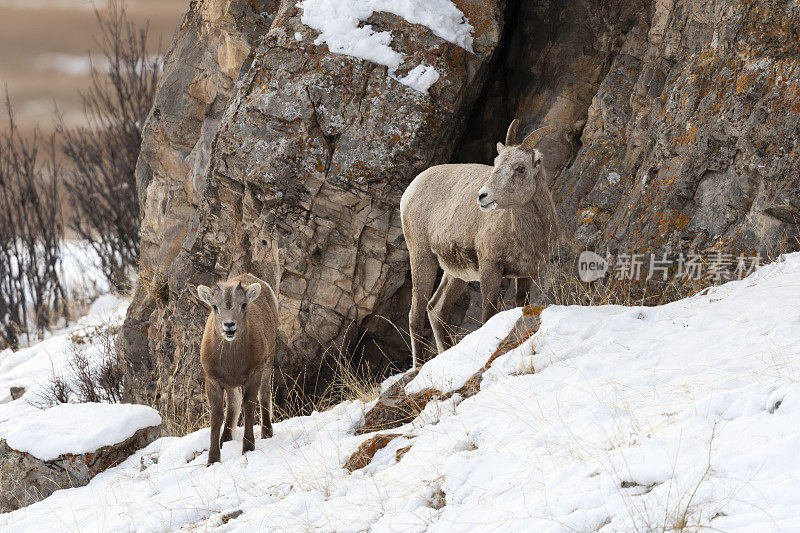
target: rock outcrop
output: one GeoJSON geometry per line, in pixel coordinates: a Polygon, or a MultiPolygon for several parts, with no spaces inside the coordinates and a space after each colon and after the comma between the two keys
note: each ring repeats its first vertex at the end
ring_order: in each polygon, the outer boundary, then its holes
{"type": "MultiPolygon", "coordinates": [[[[359,337],[362,325],[388,303],[406,280],[407,258],[397,209],[403,189],[420,170],[449,159],[475,99],[479,95],[502,32],[504,1],[473,0],[456,2],[474,28],[472,51],[445,40],[429,29],[389,13],[375,12],[366,22],[376,31],[391,31],[393,49],[405,56],[396,73],[369,61],[330,52],[325,44],[313,44],[317,33],[301,23],[302,11],[293,0],[281,2],[269,31],[254,46],[210,145],[202,132],[214,129],[208,110],[197,114],[195,133],[177,133],[175,144],[197,150],[195,161],[208,161],[208,171],[193,174],[185,148],[174,169],[163,172],[160,186],[155,175],[139,179],[144,200],[143,224],[154,237],[154,244],[142,247],[144,279],[123,331],[122,349],[129,364],[129,397],[156,402],[163,409],[198,413],[201,387],[197,350],[204,312],[194,297],[195,285],[248,270],[278,287],[281,321],[277,377],[293,381],[305,374],[317,383],[324,351],[359,337]],[[397,82],[420,64],[435,68],[440,78],[424,93],[397,82]]],[[[157,102],[146,129],[158,132],[166,114],[181,116],[186,112],[178,106],[164,109],[157,102]]],[[[172,160],[175,150],[161,154],[145,151],[141,164],[151,169],[172,160]]],[[[192,39],[198,31],[187,21],[178,32],[176,44],[192,39]]],[[[205,2],[196,3],[186,18],[205,13],[205,2]]],[[[168,78],[159,89],[159,97],[174,90],[168,78]]],[[[180,51],[175,44],[169,60],[178,63],[180,51]]]]}
{"type": "Polygon", "coordinates": [[[138,173],[143,212],[142,281],[132,303],[121,344],[128,363],[128,396],[187,413],[199,406],[200,388],[196,348],[204,312],[192,295],[195,285],[249,270],[279,287],[281,325],[278,375],[292,382],[324,373],[324,351],[361,339],[374,370],[408,363],[402,332],[408,307],[408,263],[397,211],[400,194],[417,172],[447,160],[489,163],[512,117],[521,117],[523,131],[547,122],[560,128],[542,143],[560,218],[584,246],[616,252],[721,249],[733,254],[795,249],[798,229],[800,74],[800,6],[779,0],[640,0],[611,2],[551,0],[521,1],[455,0],[474,28],[474,54],[397,15],[377,11],[366,22],[376,31],[391,31],[393,48],[406,58],[391,78],[385,66],[331,52],[301,20],[303,11],[293,0],[263,6],[233,0],[193,2],[173,44],[155,107],[148,121],[138,173]],[[440,77],[425,94],[397,82],[420,64],[434,66],[440,77]]]}
{"type": "Polygon", "coordinates": [[[562,206],[577,206],[577,213],[570,217],[578,235],[588,243],[633,250],[696,249],[715,248],[730,253],[759,251],[768,254],[795,248],[800,219],[797,204],[800,139],[798,121],[800,110],[800,50],[797,37],[800,26],[800,7],[795,2],[757,1],[739,3],[719,0],[713,2],[660,0],[653,3],[650,24],[634,27],[594,98],[582,137],[582,147],[575,160],[563,174],[558,185],[562,206]]]}
{"type": "Polygon", "coordinates": [[[0,441],[0,512],[8,512],[37,502],[49,496],[57,490],[86,485],[94,476],[108,468],[118,465],[134,452],[146,446],[159,436],[160,427],[148,427],[137,430],[132,436],[117,444],[105,446],[96,451],[79,454],[64,454],[52,460],[42,460],[29,453],[16,450],[10,447],[4,439],[0,441]]]}
{"type": "Polygon", "coordinates": [[[128,364],[126,379],[127,394],[132,399],[148,397],[140,390],[151,386],[150,379],[156,362],[147,340],[152,313],[168,299],[167,270],[177,255],[203,191],[210,160],[210,147],[241,70],[257,40],[268,30],[275,13],[275,0],[208,0],[190,4],[165,58],[163,71],[153,108],[144,127],[142,144],[136,175],[142,217],[140,267],[138,283],[125,323],[125,332],[120,337],[120,345],[128,364]]]}
{"type": "Polygon", "coordinates": [[[546,122],[562,126],[544,145],[554,180],[553,193],[563,221],[585,246],[622,252],[721,249],[731,253],[773,253],[794,248],[798,230],[798,99],[798,51],[796,34],[800,28],[800,7],[791,2],[764,0],[746,2],[682,0],[658,0],[643,2],[522,2],[517,24],[507,38],[511,44],[471,120],[470,133],[457,155],[460,160],[488,161],[492,144],[512,117],[519,117],[528,128],[546,122]]]}

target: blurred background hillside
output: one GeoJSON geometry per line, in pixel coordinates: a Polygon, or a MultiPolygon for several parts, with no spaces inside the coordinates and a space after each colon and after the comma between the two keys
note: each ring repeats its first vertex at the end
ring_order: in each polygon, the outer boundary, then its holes
{"type": "MultiPolygon", "coordinates": [[[[84,125],[80,93],[88,90],[91,82],[89,56],[90,51],[96,63],[101,60],[95,40],[98,27],[94,7],[104,8],[104,1],[92,2],[88,0],[0,0],[0,86],[6,86],[15,110],[15,115],[22,134],[28,136],[37,122],[45,134],[53,129],[54,111],[56,104],[68,125],[84,125]]],[[[184,0],[131,0],[126,2],[128,19],[138,28],[149,22],[148,48],[151,54],[166,53],[183,11],[188,3],[184,0]]],[[[7,121],[4,115],[0,117],[0,130],[7,128],[7,121]]]]}
{"type": "Polygon", "coordinates": [[[151,107],[161,70],[161,57],[167,50],[184,6],[184,0],[99,0],[0,0],[0,95],[5,99],[0,114],[0,348],[20,346],[83,314],[86,307],[100,292],[129,290],[139,254],[139,204],[134,175],[141,143],[142,128],[151,107]],[[70,273],[94,271],[97,275],[75,277],[70,273]]]}

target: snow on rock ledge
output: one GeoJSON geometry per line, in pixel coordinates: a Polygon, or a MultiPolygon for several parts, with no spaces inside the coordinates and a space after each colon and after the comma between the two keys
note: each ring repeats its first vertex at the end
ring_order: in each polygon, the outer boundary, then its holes
{"type": "Polygon", "coordinates": [[[80,454],[96,451],[104,447],[120,443],[131,437],[139,430],[160,425],[161,418],[157,411],[145,405],[92,403],[57,405],[23,421],[7,433],[5,437],[8,446],[18,451],[27,453],[41,460],[49,461],[65,454],[80,454]]]}
{"type": "Polygon", "coordinates": [[[123,461],[134,452],[144,447],[157,438],[162,418],[155,410],[143,405],[86,403],[57,405],[23,421],[7,433],[5,440],[0,440],[0,485],[3,489],[0,495],[0,512],[7,512],[41,500],[60,489],[85,485],[98,473],[123,461]]]}
{"type": "Polygon", "coordinates": [[[500,343],[509,333],[517,321],[522,316],[523,308],[517,308],[496,314],[483,327],[469,334],[456,345],[429,361],[421,368],[419,373],[405,388],[405,394],[415,394],[427,389],[433,389],[443,393],[451,392],[460,388],[485,365],[500,343]]]}
{"type": "Polygon", "coordinates": [[[462,12],[449,0],[409,0],[402,2],[386,0],[304,0],[296,5],[303,10],[302,23],[320,32],[314,43],[318,45],[326,43],[331,52],[363,59],[386,66],[390,77],[422,93],[426,93],[429,87],[441,77],[434,67],[420,64],[403,77],[396,77],[395,72],[405,59],[403,54],[391,48],[393,36],[390,31],[375,32],[370,24],[361,25],[376,12],[381,11],[397,15],[411,23],[425,26],[438,36],[472,53],[473,29],[462,12]]]}

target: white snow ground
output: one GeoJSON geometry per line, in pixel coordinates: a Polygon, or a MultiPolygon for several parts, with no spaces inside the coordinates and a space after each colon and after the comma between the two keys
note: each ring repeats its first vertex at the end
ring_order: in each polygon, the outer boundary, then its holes
{"type": "Polygon", "coordinates": [[[385,12],[397,15],[411,23],[427,26],[435,35],[472,52],[473,29],[464,15],[451,0],[303,0],[296,5],[303,10],[300,22],[321,33],[313,42],[317,45],[325,43],[331,52],[363,59],[386,66],[390,77],[424,94],[439,78],[439,74],[432,66],[419,64],[404,77],[395,77],[395,71],[402,64],[405,55],[391,48],[392,34],[388,31],[375,32],[370,24],[362,24],[375,12],[385,12]]]}
{"type": "MultiPolygon", "coordinates": [[[[731,282],[700,295],[660,307],[550,307],[543,312],[541,330],[521,346],[493,361],[476,396],[430,403],[417,420],[391,432],[403,434],[377,453],[370,465],[351,474],[342,468],[349,455],[371,435],[353,435],[369,405],[348,401],[329,411],[276,424],[274,438],[256,441],[256,450],[241,457],[241,432],[223,448],[222,463],[206,468],[208,428],[184,437],[161,438],[120,465],[97,476],[87,487],[59,491],[40,503],[0,517],[2,531],[166,531],[181,530],[270,531],[636,531],[704,526],[723,531],[797,531],[800,523],[800,452],[800,254],[793,254],[743,280],[731,282]],[[398,463],[394,452],[410,444],[410,449],[398,463]]],[[[476,335],[426,364],[408,390],[425,386],[424,379],[455,390],[469,369],[481,367],[519,312],[513,309],[491,321],[476,335]]]]}

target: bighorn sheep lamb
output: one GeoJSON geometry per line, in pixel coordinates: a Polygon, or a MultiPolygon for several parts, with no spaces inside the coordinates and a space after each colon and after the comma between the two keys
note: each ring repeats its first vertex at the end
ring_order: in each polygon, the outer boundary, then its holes
{"type": "Polygon", "coordinates": [[[505,145],[498,143],[494,166],[475,164],[448,164],[431,167],[417,176],[403,194],[400,205],[402,227],[410,256],[412,280],[412,300],[409,318],[414,368],[423,352],[421,335],[424,325],[426,308],[439,353],[451,345],[445,326],[453,306],[470,281],[479,281],[482,295],[482,318],[484,322],[496,313],[502,277],[516,278],[516,305],[524,305],[533,277],[561,236],[541,154],[535,147],[543,137],[556,129],[550,125],[530,133],[520,144],[514,144],[519,123],[515,118],[509,127],[505,145]],[[429,301],[439,266],[445,271],[433,297],[429,301]]]}
{"type": "Polygon", "coordinates": [[[217,283],[215,290],[203,285],[196,287],[199,298],[212,309],[206,322],[200,350],[201,363],[204,371],[205,388],[211,410],[211,433],[208,465],[220,461],[220,446],[233,438],[233,430],[238,422],[240,410],[244,411],[243,453],[256,449],[253,428],[256,404],[261,406],[261,438],[271,437],[273,433],[271,422],[272,412],[272,375],[278,323],[278,305],[276,296],[270,285],[249,273],[230,278],[227,282],[217,283]],[[223,419],[223,399],[228,401],[224,411],[224,427],[220,436],[223,419]],[[262,292],[267,293],[260,298],[262,292]]]}

